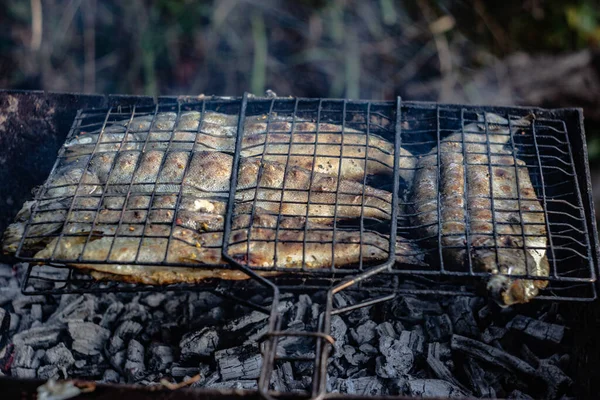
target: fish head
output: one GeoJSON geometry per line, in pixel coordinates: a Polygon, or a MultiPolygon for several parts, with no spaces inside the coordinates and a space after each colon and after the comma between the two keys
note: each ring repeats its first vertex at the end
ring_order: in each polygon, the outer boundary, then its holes
{"type": "Polygon", "coordinates": [[[492,276],[488,282],[487,287],[489,293],[493,300],[497,302],[502,307],[526,303],[538,295],[540,285],[535,281],[530,279],[514,278],[509,274],[518,275],[525,275],[527,270],[524,265],[537,265],[536,261],[532,255],[527,252],[526,257],[527,257],[526,264],[524,258],[514,258],[510,263],[511,257],[507,257],[506,264],[513,264],[511,265],[499,265],[498,273],[492,276]]]}

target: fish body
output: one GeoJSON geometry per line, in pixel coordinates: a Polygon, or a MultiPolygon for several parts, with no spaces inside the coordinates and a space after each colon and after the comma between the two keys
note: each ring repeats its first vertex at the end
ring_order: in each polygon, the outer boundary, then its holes
{"type": "MultiPolygon", "coordinates": [[[[547,237],[544,210],[539,202],[524,162],[513,156],[513,151],[508,144],[511,136],[508,128],[490,125],[487,137],[480,124],[465,125],[464,131],[451,134],[440,142],[440,146],[418,160],[413,189],[408,208],[412,223],[417,229],[420,235],[436,246],[439,236],[443,259],[456,266],[473,265],[476,270],[493,274],[488,283],[489,292],[503,305],[527,302],[536,296],[547,284],[546,280],[512,278],[506,275],[525,275],[547,277],[549,273],[549,263],[546,255],[547,237]]],[[[488,121],[499,121],[500,116],[488,116],[488,121]]],[[[527,121],[519,121],[515,125],[521,125],[527,121]]]]}

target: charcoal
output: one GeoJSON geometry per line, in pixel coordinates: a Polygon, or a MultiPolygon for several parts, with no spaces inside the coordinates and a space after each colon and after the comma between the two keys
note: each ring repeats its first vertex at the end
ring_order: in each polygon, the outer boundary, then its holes
{"type": "Polygon", "coordinates": [[[262,358],[257,344],[245,345],[218,351],[214,355],[223,381],[250,379],[257,379],[259,375],[262,362],[262,358]]]}
{"type": "Polygon", "coordinates": [[[485,378],[485,372],[481,366],[473,359],[470,357],[466,357],[465,364],[464,362],[463,367],[466,377],[469,379],[470,385],[476,395],[480,397],[491,398],[497,398],[496,392],[493,387],[488,384],[485,378]]]}
{"type": "Polygon", "coordinates": [[[179,343],[180,351],[182,359],[187,359],[200,356],[209,356],[215,351],[219,344],[219,336],[215,328],[210,328],[206,327],[199,331],[186,334],[179,343]]]}
{"type": "Polygon", "coordinates": [[[379,349],[382,355],[376,359],[377,365],[376,371],[377,375],[383,378],[396,378],[409,373],[413,366],[414,360],[414,354],[408,347],[398,340],[383,335],[379,340],[379,349]]]}
{"type": "Polygon", "coordinates": [[[387,394],[386,387],[382,379],[376,376],[367,376],[353,379],[339,379],[332,385],[333,392],[363,396],[381,396],[387,394]]]}
{"type": "Polygon", "coordinates": [[[354,299],[353,299],[345,292],[339,292],[333,295],[333,304],[335,308],[343,308],[348,306],[354,304],[354,299]]]}
{"type": "Polygon", "coordinates": [[[130,382],[135,382],[140,380],[144,375],[145,370],[144,359],[144,348],[142,344],[134,339],[133,339],[128,343],[127,354],[127,359],[124,366],[124,371],[130,382]]]}
{"type": "Polygon", "coordinates": [[[4,347],[4,346],[8,340],[9,336],[10,324],[11,323],[10,318],[10,313],[4,309],[0,307],[0,349],[4,347]]]}
{"type": "Polygon", "coordinates": [[[160,292],[155,292],[157,293],[151,293],[141,298],[140,301],[143,304],[149,306],[147,307],[155,308],[159,307],[166,298],[168,296],[164,293],[160,292]]]}
{"type": "Polygon", "coordinates": [[[116,371],[111,369],[106,369],[103,374],[102,381],[104,383],[119,383],[120,379],[119,375],[116,371]]]}
{"type": "Polygon", "coordinates": [[[36,350],[34,355],[31,368],[38,368],[41,364],[43,359],[44,359],[46,351],[43,349],[40,349],[36,350]]]}
{"type": "Polygon", "coordinates": [[[469,390],[464,387],[458,380],[456,380],[451,372],[446,366],[435,354],[434,348],[430,346],[428,350],[428,355],[426,360],[427,364],[433,372],[436,377],[442,380],[446,381],[450,383],[454,386],[460,388],[464,392],[470,394],[469,390]]]}
{"type": "Polygon", "coordinates": [[[149,358],[148,365],[151,371],[161,371],[167,369],[168,367],[174,360],[173,350],[168,346],[155,344],[150,347],[149,352],[149,358]]]}
{"type": "Polygon", "coordinates": [[[400,298],[397,302],[393,304],[392,309],[394,316],[401,319],[413,322],[418,322],[423,320],[426,315],[437,315],[442,314],[442,309],[439,303],[432,301],[424,301],[411,296],[405,296],[400,298]]]}
{"type": "Polygon", "coordinates": [[[14,377],[21,379],[32,379],[36,378],[37,374],[37,373],[36,369],[15,367],[16,368],[11,368],[11,376],[14,377]]]}
{"type": "Polygon", "coordinates": [[[493,342],[501,339],[506,335],[507,331],[507,329],[502,327],[493,326],[489,326],[484,332],[481,338],[485,343],[489,344],[493,342]]]}
{"type": "Polygon", "coordinates": [[[113,336],[109,339],[108,343],[107,350],[109,354],[114,354],[124,349],[125,349],[125,341],[118,336],[113,336]]]}
{"type": "Polygon", "coordinates": [[[460,398],[467,397],[467,393],[463,392],[460,388],[446,381],[435,379],[416,379],[407,381],[407,390],[409,395],[416,397],[428,397],[451,398],[460,398]]]}
{"type": "Polygon", "coordinates": [[[257,311],[253,311],[248,314],[234,320],[225,325],[224,330],[231,332],[235,332],[246,328],[250,326],[264,321],[266,322],[269,316],[267,314],[257,311]]]}
{"type": "Polygon", "coordinates": [[[368,320],[370,319],[370,315],[372,307],[363,307],[349,313],[347,316],[347,320],[353,325],[359,325],[364,323],[368,320]]]}
{"type": "Polygon", "coordinates": [[[197,375],[200,371],[198,367],[190,367],[172,366],[171,371],[171,376],[179,378],[186,376],[193,376],[197,375]]]}
{"type": "Polygon", "coordinates": [[[507,399],[511,399],[528,400],[534,400],[534,398],[525,393],[524,393],[519,390],[515,389],[507,396],[507,399]]]}
{"type": "Polygon", "coordinates": [[[300,384],[294,380],[293,372],[292,367],[290,362],[285,362],[278,368],[276,368],[272,375],[270,383],[271,389],[282,392],[288,392],[298,388],[300,384]]]}
{"type": "Polygon", "coordinates": [[[121,314],[117,320],[118,321],[134,321],[142,323],[150,319],[150,315],[146,307],[139,303],[135,301],[133,302],[126,303],[121,314]]]}
{"type": "Polygon", "coordinates": [[[480,335],[480,330],[474,317],[472,303],[473,299],[468,297],[462,297],[454,298],[448,310],[452,324],[455,333],[472,338],[478,338],[480,335]]]}
{"type": "Polygon", "coordinates": [[[212,389],[229,389],[252,390],[257,390],[258,385],[256,380],[236,380],[238,381],[233,381],[217,382],[209,384],[204,387],[212,389]]]}
{"type": "Polygon", "coordinates": [[[12,303],[13,307],[15,313],[22,315],[28,311],[31,305],[36,304],[44,304],[46,301],[46,297],[39,295],[30,295],[28,296],[24,295],[20,295],[13,299],[12,303]]]}
{"type": "Polygon", "coordinates": [[[405,331],[407,330],[401,332],[399,339],[402,345],[408,347],[415,355],[424,353],[424,347],[425,339],[423,335],[418,331],[405,331]]]}
{"type": "Polygon", "coordinates": [[[356,328],[350,328],[350,335],[358,345],[371,342],[375,339],[376,333],[375,328],[376,330],[377,324],[371,320],[367,320],[356,328]]]}
{"type": "Polygon", "coordinates": [[[452,335],[451,344],[452,349],[466,354],[491,364],[500,366],[509,371],[517,371],[529,376],[536,376],[535,369],[524,361],[506,352],[499,349],[478,341],[458,335],[452,335]]]}
{"type": "Polygon", "coordinates": [[[73,341],[72,350],[84,355],[92,356],[98,354],[103,349],[104,345],[110,336],[110,331],[98,325],[91,322],[70,321],[68,324],[68,331],[73,341]]]}
{"type": "Polygon", "coordinates": [[[9,321],[9,331],[12,332],[16,331],[18,328],[20,324],[20,316],[17,314],[13,313],[9,313],[10,316],[9,321]]]}
{"type": "Polygon", "coordinates": [[[522,344],[520,354],[523,360],[525,361],[535,368],[539,367],[540,360],[535,354],[526,344],[522,344]]]}
{"type": "MultiPolygon", "coordinates": [[[[310,338],[302,336],[286,336],[279,338],[277,345],[277,356],[283,356],[295,354],[305,354],[307,349],[314,348],[314,340],[310,338]]],[[[299,330],[292,327],[290,327],[291,329],[285,331],[294,331],[299,330]]]]}
{"type": "Polygon", "coordinates": [[[60,378],[59,373],[59,369],[57,366],[53,365],[45,365],[40,367],[39,367],[37,371],[37,376],[39,379],[46,380],[52,379],[56,380],[60,378]]]}
{"type": "Polygon", "coordinates": [[[96,380],[102,378],[104,371],[109,367],[103,362],[100,363],[95,362],[91,363],[78,366],[72,366],[69,370],[72,375],[88,379],[92,379],[96,380]]]}
{"type": "Polygon", "coordinates": [[[298,302],[296,304],[296,308],[294,316],[292,322],[304,322],[310,309],[312,305],[311,297],[305,294],[301,294],[298,298],[298,302]]]}
{"type": "Polygon", "coordinates": [[[561,342],[564,336],[565,326],[545,322],[521,315],[517,315],[507,324],[507,328],[516,331],[521,332],[526,335],[544,342],[558,344],[561,342]]]}
{"type": "Polygon", "coordinates": [[[8,287],[4,286],[0,287],[0,306],[3,306],[14,300],[16,298],[21,294],[20,289],[18,285],[12,285],[8,287]]]}
{"type": "Polygon", "coordinates": [[[442,341],[448,339],[452,334],[452,323],[449,316],[445,314],[438,316],[427,316],[425,320],[425,327],[429,340],[436,342],[442,341]]]}
{"type": "Polygon", "coordinates": [[[60,340],[60,336],[64,327],[54,324],[49,324],[43,326],[29,329],[18,333],[13,336],[13,343],[18,346],[25,345],[29,345],[36,349],[41,348],[47,349],[57,344],[60,340]]]}
{"type": "Polygon", "coordinates": [[[55,365],[59,368],[66,368],[74,364],[75,360],[70,350],[65,347],[64,343],[59,343],[58,345],[49,349],[45,353],[44,360],[46,364],[55,365]]]}
{"type": "Polygon", "coordinates": [[[31,312],[30,313],[34,320],[41,321],[43,316],[42,309],[42,305],[40,304],[33,304],[31,308],[31,312]]]}
{"type": "Polygon", "coordinates": [[[143,330],[143,326],[139,323],[135,321],[127,320],[121,323],[115,330],[114,335],[119,337],[125,341],[136,337],[143,330]]]}
{"type": "Polygon", "coordinates": [[[391,323],[386,321],[378,325],[377,325],[376,329],[375,329],[377,333],[379,338],[383,337],[384,336],[390,337],[396,339],[398,338],[396,331],[391,323]]]}
{"type": "Polygon", "coordinates": [[[33,325],[36,320],[31,314],[32,313],[27,313],[22,315],[19,322],[18,331],[22,331],[26,330],[37,327],[33,325]]]}
{"type": "Polygon", "coordinates": [[[345,345],[342,350],[343,356],[348,362],[350,365],[357,366],[365,364],[371,360],[372,356],[356,350],[355,346],[345,345]]]}
{"type": "Polygon", "coordinates": [[[477,313],[479,321],[481,321],[485,322],[489,319],[492,314],[492,311],[490,307],[491,306],[485,305],[483,307],[479,309],[478,313],[477,313]]]}
{"type": "Polygon", "coordinates": [[[111,355],[109,359],[109,363],[118,371],[122,371],[127,357],[126,351],[125,350],[121,350],[111,355]]]}
{"type": "Polygon", "coordinates": [[[541,378],[547,383],[546,388],[546,398],[557,398],[564,393],[566,389],[572,385],[572,380],[557,366],[547,360],[540,360],[538,371],[541,378]]]}
{"type": "Polygon", "coordinates": [[[378,349],[374,346],[368,343],[365,343],[360,346],[359,345],[359,350],[364,353],[368,355],[374,355],[378,353],[378,349]]]}
{"type": "Polygon", "coordinates": [[[15,349],[14,358],[12,365],[12,367],[25,368],[33,368],[33,362],[35,351],[31,346],[25,345],[23,346],[19,346],[15,349]]]}
{"type": "Polygon", "coordinates": [[[331,326],[330,335],[334,338],[335,342],[334,346],[336,350],[340,350],[346,342],[346,334],[348,329],[346,324],[340,316],[334,315],[331,319],[331,326]]]}
{"type": "Polygon", "coordinates": [[[68,322],[72,320],[89,320],[94,315],[95,307],[95,298],[90,295],[67,295],[62,297],[60,303],[57,309],[48,319],[49,322],[68,322]]]}
{"type": "Polygon", "coordinates": [[[223,298],[219,296],[214,293],[207,291],[197,292],[197,297],[194,301],[194,306],[206,309],[211,309],[216,307],[223,303],[223,298]]]}
{"type": "Polygon", "coordinates": [[[124,306],[121,302],[115,302],[110,305],[106,310],[99,325],[105,328],[110,328],[116,322],[120,315],[123,310],[124,306]]]}

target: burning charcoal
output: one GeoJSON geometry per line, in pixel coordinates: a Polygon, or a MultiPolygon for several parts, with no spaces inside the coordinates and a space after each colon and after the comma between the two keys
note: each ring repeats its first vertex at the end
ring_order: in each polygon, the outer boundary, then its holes
{"type": "Polygon", "coordinates": [[[239,380],[235,381],[231,381],[221,382],[212,383],[204,387],[214,389],[229,389],[252,390],[256,390],[258,386],[256,380],[239,380]]]}
{"type": "Polygon", "coordinates": [[[214,355],[223,381],[246,379],[257,379],[259,375],[262,362],[262,358],[257,344],[245,345],[218,351],[214,355]]]}
{"type": "Polygon", "coordinates": [[[441,360],[436,356],[432,346],[430,346],[428,350],[427,363],[437,378],[446,381],[459,388],[464,392],[470,394],[469,390],[464,387],[460,382],[455,379],[451,372],[441,360]]]}
{"type": "Polygon", "coordinates": [[[375,329],[377,325],[373,320],[368,320],[365,322],[356,328],[357,329],[351,328],[350,330],[350,334],[354,340],[358,345],[371,342],[375,337],[375,329]]]}
{"type": "Polygon", "coordinates": [[[452,323],[448,315],[444,314],[440,316],[427,316],[425,322],[425,328],[427,332],[429,340],[435,342],[442,341],[448,338],[452,335],[452,323]]]}
{"type": "Polygon", "coordinates": [[[396,378],[408,373],[412,368],[414,361],[414,355],[412,351],[400,341],[386,336],[382,336],[379,341],[379,349],[383,357],[378,357],[376,371],[377,375],[383,378],[396,378]]]}
{"type": "Polygon", "coordinates": [[[160,306],[162,302],[167,298],[166,294],[161,292],[157,292],[155,293],[151,293],[143,297],[140,301],[147,306],[152,308],[156,308],[160,306]]]}
{"type": "Polygon", "coordinates": [[[63,327],[59,325],[51,324],[43,326],[29,329],[18,333],[13,336],[13,343],[18,346],[23,345],[28,345],[34,348],[42,348],[46,349],[55,345],[59,342],[59,337],[62,331],[63,327]]]}
{"type": "Polygon", "coordinates": [[[115,371],[111,369],[106,369],[108,370],[105,370],[102,378],[102,382],[105,383],[119,383],[120,379],[120,378],[119,374],[115,371]]]}
{"type": "Polygon", "coordinates": [[[458,335],[453,335],[451,341],[451,346],[453,350],[459,351],[491,364],[501,366],[509,371],[517,371],[529,376],[535,376],[536,373],[534,368],[524,361],[506,352],[478,341],[458,335]]]}
{"type": "Polygon", "coordinates": [[[464,296],[453,299],[449,308],[450,317],[455,333],[468,337],[477,338],[480,336],[480,331],[476,321],[475,320],[473,313],[472,299],[464,296]]]}
{"type": "Polygon", "coordinates": [[[540,360],[538,371],[539,374],[546,383],[546,398],[557,398],[564,393],[566,389],[572,385],[572,380],[557,366],[547,360],[540,360]]]}
{"type": "Polygon", "coordinates": [[[73,341],[72,350],[84,355],[97,355],[103,348],[105,343],[110,336],[110,331],[102,327],[91,322],[70,321],[68,324],[68,330],[73,341]]]}
{"type": "Polygon", "coordinates": [[[471,389],[472,387],[475,394],[480,397],[489,398],[497,398],[496,392],[487,382],[485,378],[485,372],[481,366],[473,359],[470,357],[466,357],[465,363],[463,365],[464,370],[466,375],[469,380],[471,389]]]}
{"type": "Polygon", "coordinates": [[[180,378],[186,376],[194,376],[198,374],[199,372],[199,368],[197,367],[188,367],[172,366],[171,371],[171,376],[178,378],[180,378]]]}
{"type": "Polygon", "coordinates": [[[533,338],[546,342],[558,344],[563,340],[565,330],[564,326],[545,322],[521,315],[517,315],[508,323],[507,328],[512,330],[521,332],[533,338]]]}
{"type": "Polygon", "coordinates": [[[119,317],[124,307],[124,305],[120,302],[115,302],[110,305],[106,310],[99,325],[105,328],[110,328],[119,317]]]}
{"type": "Polygon", "coordinates": [[[145,370],[144,361],[144,346],[133,338],[129,343],[127,351],[127,359],[124,366],[124,370],[130,382],[135,382],[140,380],[144,375],[145,370]]]}
{"type": "Polygon", "coordinates": [[[424,345],[425,339],[423,335],[418,331],[402,331],[400,335],[399,341],[405,346],[412,350],[415,355],[424,353],[424,345]]]}
{"type": "Polygon", "coordinates": [[[170,364],[174,361],[173,351],[172,351],[171,347],[162,345],[155,345],[150,346],[149,355],[149,360],[148,364],[151,371],[161,371],[167,369],[170,364]]]}
{"type": "Polygon", "coordinates": [[[376,329],[375,329],[379,337],[380,338],[385,336],[390,337],[395,339],[399,338],[392,324],[391,323],[386,321],[378,325],[377,325],[376,329]]]}
{"type": "Polygon", "coordinates": [[[405,296],[400,298],[400,300],[392,306],[392,311],[396,317],[412,322],[417,322],[422,321],[425,315],[437,315],[442,314],[442,309],[439,303],[432,301],[423,301],[411,296],[405,296]]]}
{"type": "Polygon", "coordinates": [[[507,329],[502,327],[493,326],[489,326],[484,332],[481,338],[485,343],[489,344],[495,341],[499,340],[503,338],[507,332],[507,329]]]}
{"type": "Polygon", "coordinates": [[[15,351],[14,355],[14,359],[11,367],[29,368],[33,368],[33,359],[35,354],[35,350],[30,346],[26,345],[24,346],[18,346],[15,351]]]}
{"type": "Polygon", "coordinates": [[[59,343],[58,345],[47,350],[45,353],[44,359],[46,364],[56,365],[59,368],[66,368],[72,365],[75,361],[75,360],[70,350],[65,347],[64,343],[59,343]]]}
{"type": "Polygon", "coordinates": [[[381,396],[387,394],[386,387],[381,379],[376,376],[366,376],[354,379],[339,379],[334,383],[332,388],[334,392],[363,396],[381,396]]]}
{"type": "Polygon", "coordinates": [[[407,384],[407,390],[410,395],[416,397],[428,397],[451,398],[459,398],[468,397],[467,393],[463,392],[460,388],[446,381],[434,379],[416,379],[414,380],[409,380],[407,384]]]}
{"type": "Polygon", "coordinates": [[[11,368],[11,376],[22,379],[32,379],[36,378],[37,374],[36,370],[35,369],[14,367],[16,368],[11,368]]]}
{"type": "Polygon", "coordinates": [[[119,337],[125,341],[134,338],[143,330],[143,326],[139,323],[135,321],[126,320],[121,323],[116,329],[114,335],[119,337]]]}
{"type": "Polygon", "coordinates": [[[59,369],[57,366],[53,365],[45,365],[40,367],[39,367],[37,371],[37,376],[39,379],[46,380],[52,379],[56,380],[60,378],[59,373],[59,369]]]}
{"type": "Polygon", "coordinates": [[[66,295],[61,297],[60,304],[56,310],[48,319],[49,322],[68,322],[72,320],[81,320],[81,321],[90,319],[94,315],[95,309],[95,298],[90,295],[66,295]]]}
{"type": "Polygon", "coordinates": [[[199,356],[209,356],[215,351],[219,344],[219,336],[215,328],[203,328],[202,330],[190,333],[184,336],[179,344],[182,359],[187,359],[199,356]]]}
{"type": "Polygon", "coordinates": [[[331,328],[330,335],[334,338],[335,342],[334,346],[336,350],[340,350],[346,342],[346,334],[348,329],[347,326],[341,317],[335,314],[331,319],[331,328]]]}

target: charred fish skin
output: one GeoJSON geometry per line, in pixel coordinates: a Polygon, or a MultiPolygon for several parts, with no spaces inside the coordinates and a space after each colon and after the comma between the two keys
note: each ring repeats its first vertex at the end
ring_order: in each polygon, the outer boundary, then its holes
{"type": "MultiPolygon", "coordinates": [[[[543,208],[537,198],[527,168],[522,160],[513,157],[513,151],[508,147],[510,136],[507,120],[493,114],[487,114],[488,134],[486,138],[484,124],[476,123],[465,126],[464,131],[465,148],[463,149],[463,132],[454,133],[442,140],[439,149],[435,148],[418,161],[414,184],[408,208],[412,223],[416,226],[420,236],[435,245],[440,235],[443,258],[452,264],[460,266],[468,265],[470,259],[475,269],[493,274],[488,283],[488,289],[491,295],[502,306],[528,302],[548,283],[543,278],[549,275],[549,263],[546,255],[547,237],[543,208]],[[507,274],[514,275],[541,276],[540,280],[510,278],[507,274]],[[467,243],[467,223],[471,234],[467,243]],[[487,156],[488,144],[491,155],[487,156]],[[438,219],[438,207],[441,213],[438,219]]],[[[514,122],[513,126],[523,126],[529,123],[529,117],[514,122]]]]}

